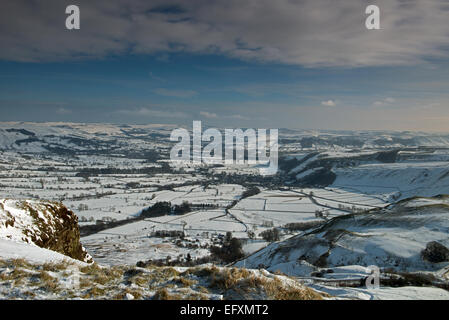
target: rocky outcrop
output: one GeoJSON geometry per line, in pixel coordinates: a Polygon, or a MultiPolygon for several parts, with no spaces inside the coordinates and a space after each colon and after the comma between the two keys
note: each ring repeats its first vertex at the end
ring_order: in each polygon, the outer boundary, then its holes
{"type": "Polygon", "coordinates": [[[2,199],[0,202],[0,238],[29,243],[44,248],[58,252],[78,260],[90,263],[93,260],[80,243],[80,235],[77,216],[62,204],[57,202],[28,200],[20,200],[2,199]]]}

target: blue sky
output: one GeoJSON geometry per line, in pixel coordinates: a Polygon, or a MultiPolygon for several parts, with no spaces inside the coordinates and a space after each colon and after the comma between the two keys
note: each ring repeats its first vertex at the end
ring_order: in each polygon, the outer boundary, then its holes
{"type": "MultiPolygon", "coordinates": [[[[272,12],[272,26],[280,26],[275,30],[251,16],[236,20],[239,10],[231,16],[216,16],[212,23],[199,6],[174,7],[162,10],[157,2],[145,10],[139,7],[143,3],[134,1],[136,9],[129,12],[139,18],[145,12],[141,28],[134,30],[136,19],[123,19],[121,28],[113,29],[123,15],[121,1],[112,1],[118,7],[96,13],[95,17],[104,14],[103,19],[85,20],[79,33],[68,33],[60,28],[46,30],[47,26],[57,22],[44,6],[47,23],[42,22],[38,15],[28,19],[36,19],[36,29],[15,22],[15,29],[1,33],[5,48],[0,55],[0,116],[3,121],[59,121],[125,123],[168,123],[191,124],[192,120],[202,120],[209,125],[220,127],[237,127],[327,129],[375,129],[447,131],[449,116],[449,59],[445,45],[449,35],[447,24],[439,25],[445,16],[433,15],[434,25],[430,26],[431,20],[421,19],[419,28],[410,33],[397,23],[423,10],[421,6],[413,7],[402,16],[392,6],[389,27],[377,34],[369,33],[355,19],[353,28],[342,25],[339,30],[339,19],[332,25],[298,35],[299,31],[314,26],[306,17],[286,23],[279,22],[289,18],[288,10],[282,10],[283,0],[275,7],[267,1],[266,10],[272,12]],[[146,22],[153,33],[139,35],[146,22]],[[104,29],[99,31],[98,21],[102,21],[104,29]],[[228,24],[229,20],[235,20],[231,28],[228,24]],[[343,40],[336,42],[336,36],[341,36],[343,40]],[[16,37],[23,38],[19,46],[16,37]],[[207,33],[201,23],[207,26],[207,33]]],[[[11,10],[27,13],[27,1],[18,1],[11,10]]],[[[100,9],[81,3],[81,14],[100,9]]],[[[300,1],[304,9],[316,10],[314,2],[300,1]]],[[[343,7],[338,17],[361,7],[343,7]]],[[[57,2],[51,8],[58,12],[57,2]]],[[[325,11],[317,10],[319,18],[325,11]]],[[[229,2],[238,7],[240,2],[229,2]]],[[[263,14],[265,7],[257,9],[263,14]]]]}

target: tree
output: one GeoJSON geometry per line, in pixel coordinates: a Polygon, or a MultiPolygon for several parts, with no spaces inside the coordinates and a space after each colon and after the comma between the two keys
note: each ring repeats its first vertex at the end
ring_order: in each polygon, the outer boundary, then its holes
{"type": "Polygon", "coordinates": [[[229,244],[232,238],[232,232],[228,231],[225,236],[224,241],[225,244],[229,244]]]}
{"type": "Polygon", "coordinates": [[[78,211],[81,211],[88,210],[88,206],[89,205],[80,203],[78,206],[78,211]]]}
{"type": "Polygon", "coordinates": [[[157,217],[170,214],[171,212],[171,203],[169,202],[156,202],[154,205],[142,210],[141,216],[144,217],[157,217]]]}
{"type": "Polygon", "coordinates": [[[173,211],[173,213],[177,215],[181,215],[186,214],[186,213],[191,212],[191,205],[189,202],[185,201],[183,201],[181,205],[175,205],[173,211]]]}
{"type": "Polygon", "coordinates": [[[242,193],[241,199],[243,199],[251,196],[256,195],[260,193],[260,189],[256,187],[252,187],[242,193]]]}
{"type": "Polygon", "coordinates": [[[278,229],[277,228],[273,228],[273,229],[266,230],[261,233],[260,234],[265,241],[272,242],[279,241],[280,239],[280,233],[278,229]]]}
{"type": "Polygon", "coordinates": [[[183,229],[183,234],[185,234],[185,229],[187,225],[187,222],[185,221],[181,221],[181,222],[183,229]]]}
{"type": "Polygon", "coordinates": [[[327,218],[329,214],[329,213],[322,210],[316,210],[315,213],[315,217],[327,220],[327,218]]]}
{"type": "Polygon", "coordinates": [[[222,247],[214,246],[210,249],[212,254],[225,262],[229,263],[244,257],[244,253],[242,248],[242,244],[240,240],[236,238],[232,237],[232,233],[227,231],[222,247]]]}
{"type": "Polygon", "coordinates": [[[238,259],[244,256],[244,255],[241,242],[240,240],[236,238],[232,238],[229,244],[229,256],[231,261],[237,260],[238,259]]]}

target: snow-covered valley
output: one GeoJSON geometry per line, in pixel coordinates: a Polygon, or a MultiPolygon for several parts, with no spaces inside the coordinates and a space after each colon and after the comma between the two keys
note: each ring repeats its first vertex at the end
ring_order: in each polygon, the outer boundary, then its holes
{"type": "MultiPolygon", "coordinates": [[[[172,166],[168,159],[171,143],[168,137],[173,126],[155,125],[137,126],[55,123],[0,123],[0,185],[2,210],[0,216],[0,260],[24,259],[32,263],[61,263],[59,253],[38,247],[23,231],[34,228],[33,209],[43,213],[36,218],[44,225],[48,219],[44,209],[60,202],[77,216],[81,243],[98,265],[123,272],[108,284],[108,288],[116,285],[120,290],[97,295],[75,294],[73,290],[64,297],[107,298],[126,291],[125,271],[133,267],[145,273],[159,272],[157,268],[181,268],[177,272],[183,273],[190,268],[211,268],[211,264],[220,265],[218,273],[231,271],[230,265],[270,279],[280,277],[282,285],[292,280],[295,286],[311,287],[324,298],[361,299],[448,299],[449,256],[444,255],[449,245],[449,168],[449,136],[423,133],[397,132],[317,132],[280,129],[280,154],[278,175],[270,177],[259,176],[253,166],[220,166],[208,165],[172,166]],[[231,236],[241,243],[241,257],[221,261],[214,252],[229,242],[231,236]],[[380,269],[380,288],[367,288],[364,282],[371,274],[370,265],[380,269]],[[16,228],[10,225],[11,217],[15,218],[16,228]]],[[[18,298],[28,298],[22,293],[29,291],[7,277],[12,270],[6,261],[1,271],[5,279],[0,286],[17,286],[18,298]]],[[[213,289],[201,298],[236,298],[230,293],[213,289]]],[[[157,289],[140,285],[138,297],[150,298],[155,296],[157,289]]],[[[263,291],[252,298],[277,298],[263,291]]],[[[208,279],[188,278],[213,287],[208,279]]],[[[4,297],[13,298],[4,287],[0,292],[4,297]]],[[[55,297],[40,291],[36,298],[55,297]]],[[[192,285],[199,298],[200,286],[192,285]]],[[[175,288],[171,295],[181,294],[175,288]]],[[[57,269],[53,277],[58,280],[57,269]]]]}

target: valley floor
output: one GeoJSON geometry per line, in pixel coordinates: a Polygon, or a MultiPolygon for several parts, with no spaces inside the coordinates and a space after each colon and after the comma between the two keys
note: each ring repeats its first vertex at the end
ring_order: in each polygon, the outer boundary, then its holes
{"type": "Polygon", "coordinates": [[[276,298],[373,299],[448,299],[449,265],[449,199],[449,136],[420,133],[370,132],[312,132],[297,130],[280,131],[279,175],[268,178],[260,177],[256,166],[175,164],[168,162],[170,146],[169,135],[173,126],[152,125],[136,126],[77,124],[0,123],[0,191],[6,205],[0,225],[0,295],[5,298],[108,298],[145,298],[272,299],[276,298]],[[80,241],[98,264],[89,266],[79,262],[66,262],[63,255],[22,242],[31,240],[35,230],[29,217],[32,211],[23,216],[13,204],[27,198],[39,207],[40,198],[62,204],[76,214],[82,232],[80,241]],[[208,260],[213,246],[221,246],[228,232],[242,243],[244,257],[231,265],[187,267],[150,267],[164,265],[208,260]],[[168,213],[142,217],[144,211],[159,203],[170,203],[170,207],[187,203],[191,209],[181,214],[168,213]],[[363,281],[372,274],[370,265],[380,269],[380,289],[368,289],[363,281]],[[10,228],[13,223],[26,227],[30,234],[24,235],[23,230],[10,228]],[[80,287],[74,289],[65,279],[78,279],[80,287]]]}

